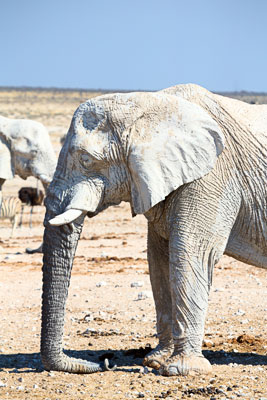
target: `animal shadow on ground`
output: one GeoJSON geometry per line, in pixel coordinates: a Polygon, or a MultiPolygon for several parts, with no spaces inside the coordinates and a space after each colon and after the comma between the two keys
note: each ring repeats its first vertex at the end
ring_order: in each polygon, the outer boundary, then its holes
{"type": "MultiPolygon", "coordinates": [[[[69,356],[77,358],[81,358],[89,361],[101,363],[108,358],[111,369],[115,364],[118,371],[133,372],[140,373],[140,368],[133,368],[129,369],[129,367],[142,366],[142,362],[145,355],[152,349],[149,345],[144,348],[142,347],[136,349],[120,350],[84,351],[68,350],[64,352],[69,356]]],[[[40,353],[16,353],[14,354],[0,354],[0,372],[4,369],[13,369],[12,373],[31,373],[42,372],[44,371],[41,360],[40,353]]],[[[208,350],[203,352],[205,356],[212,364],[223,365],[227,365],[231,363],[242,365],[267,365],[267,356],[253,353],[244,353],[226,352],[222,350],[218,351],[212,351],[208,350]]]]}
{"type": "MultiPolygon", "coordinates": [[[[86,360],[99,363],[103,365],[103,361],[108,358],[110,367],[111,367],[115,364],[119,366],[129,366],[142,364],[142,358],[144,357],[138,359],[134,358],[134,353],[139,354],[141,350],[135,349],[131,350],[113,350],[91,351],[86,351],[66,350],[64,351],[68,356],[86,360]]],[[[23,373],[27,372],[31,373],[36,372],[43,372],[44,370],[42,365],[40,353],[16,353],[12,354],[0,354],[0,372],[4,369],[13,369],[13,373],[23,373]]]]}
{"type": "Polygon", "coordinates": [[[229,365],[231,363],[243,365],[267,365],[267,355],[260,355],[255,353],[241,352],[236,352],[220,350],[218,351],[207,350],[203,352],[204,356],[209,360],[211,364],[225,365],[229,365]]]}

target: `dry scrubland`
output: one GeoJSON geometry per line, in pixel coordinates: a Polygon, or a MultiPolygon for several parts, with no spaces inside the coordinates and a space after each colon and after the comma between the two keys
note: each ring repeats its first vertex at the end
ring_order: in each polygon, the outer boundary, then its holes
{"type": "MultiPolygon", "coordinates": [[[[28,209],[21,229],[17,229],[13,238],[9,239],[10,221],[1,222],[0,235],[0,399],[121,399],[222,399],[267,399],[267,342],[266,333],[267,311],[266,271],[245,265],[225,256],[216,267],[210,300],[203,346],[204,353],[213,365],[212,375],[204,377],[162,377],[155,371],[142,367],[142,358],[147,351],[156,344],[155,331],[155,313],[151,292],[146,257],[146,221],[141,215],[132,220],[128,204],[123,204],[106,211],[85,224],[75,259],[67,307],[64,346],[76,356],[98,360],[106,357],[118,367],[116,371],[87,375],[74,375],[56,372],[47,372],[42,369],[39,353],[40,327],[41,276],[42,254],[29,255],[25,253],[25,247],[37,247],[42,240],[44,207],[34,208],[34,220],[32,230],[28,227],[29,213],[28,209]]],[[[0,94],[0,114],[15,118],[30,118],[41,122],[48,128],[56,151],[60,151],[60,137],[67,132],[73,112],[82,101],[99,94],[85,91],[15,90],[1,89],[0,94]]],[[[30,178],[26,182],[17,178],[4,185],[4,195],[16,195],[20,187],[29,185],[36,186],[36,179],[30,178]]],[[[241,98],[252,103],[267,103],[267,96],[243,93],[241,98]]],[[[232,97],[241,97],[237,93],[232,97]]]]}

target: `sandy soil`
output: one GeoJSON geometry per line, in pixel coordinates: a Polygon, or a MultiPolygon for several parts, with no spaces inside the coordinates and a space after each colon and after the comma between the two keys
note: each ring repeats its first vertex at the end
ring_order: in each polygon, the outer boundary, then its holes
{"type": "MultiPolygon", "coordinates": [[[[267,399],[267,339],[266,335],[267,307],[266,270],[249,266],[225,256],[215,268],[203,345],[204,354],[212,363],[213,371],[209,376],[197,377],[161,377],[156,371],[142,367],[142,358],[157,342],[155,335],[155,314],[146,259],[146,220],[141,216],[132,219],[129,206],[124,203],[108,210],[91,220],[86,220],[75,258],[67,307],[64,340],[64,348],[76,356],[98,361],[108,357],[111,364],[117,364],[117,370],[89,375],[78,375],[43,371],[39,355],[41,290],[42,284],[42,254],[25,254],[25,247],[36,247],[42,242],[44,207],[34,207],[33,228],[29,228],[29,207],[25,213],[22,227],[16,229],[13,239],[9,237],[11,229],[9,221],[1,221],[0,234],[0,399],[115,399],[212,399],[267,399]]],[[[7,116],[32,118],[43,122],[49,129],[56,151],[60,149],[59,138],[66,132],[73,112],[80,102],[92,94],[81,92],[14,92],[0,92],[0,112],[7,116]]],[[[26,182],[16,178],[4,185],[4,195],[16,195],[21,186],[36,186],[36,179],[30,178],[26,182]]]]}

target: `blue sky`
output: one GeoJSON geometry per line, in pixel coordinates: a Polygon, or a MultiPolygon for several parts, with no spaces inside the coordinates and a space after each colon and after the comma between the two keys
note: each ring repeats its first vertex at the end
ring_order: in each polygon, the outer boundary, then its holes
{"type": "Polygon", "coordinates": [[[44,0],[0,0],[0,45],[1,51],[0,74],[0,86],[20,86],[63,87],[67,88],[155,90],[181,83],[193,82],[215,91],[238,91],[242,90],[267,92],[267,0],[44,0]]]}

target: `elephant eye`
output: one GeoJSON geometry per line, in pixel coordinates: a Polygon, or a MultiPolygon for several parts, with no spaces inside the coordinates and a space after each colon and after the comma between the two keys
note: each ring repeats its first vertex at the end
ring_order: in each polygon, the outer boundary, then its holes
{"type": "Polygon", "coordinates": [[[88,167],[92,166],[93,165],[93,161],[91,157],[87,154],[81,154],[80,157],[80,161],[83,166],[88,167]]]}

